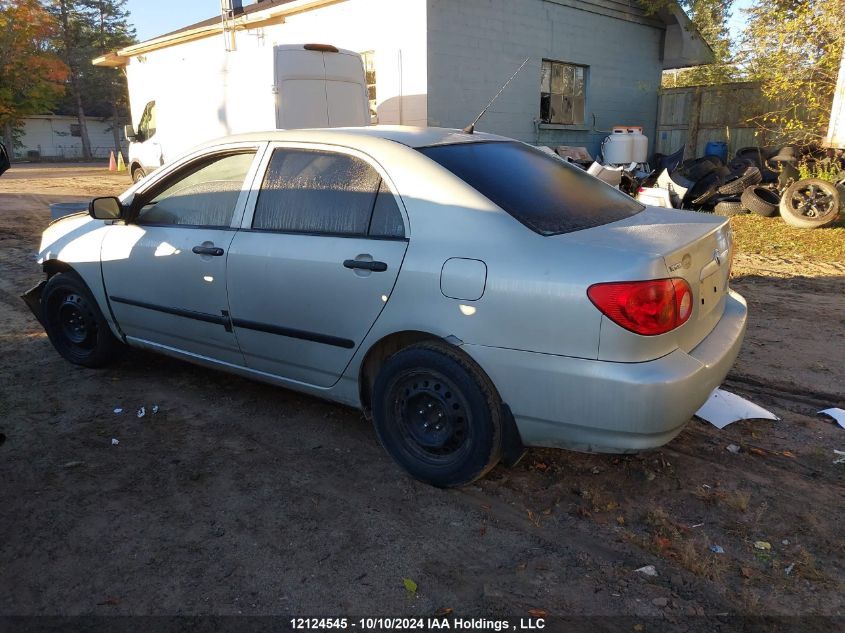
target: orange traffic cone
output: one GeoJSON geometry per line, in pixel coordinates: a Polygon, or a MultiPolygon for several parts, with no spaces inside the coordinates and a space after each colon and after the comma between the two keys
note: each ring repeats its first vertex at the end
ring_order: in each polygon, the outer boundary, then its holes
{"type": "Polygon", "coordinates": [[[117,159],[117,171],[120,172],[126,171],[126,167],[122,154],[122,152],[118,152],[117,159]]]}
{"type": "Polygon", "coordinates": [[[115,156],[113,151],[110,152],[109,165],[109,171],[115,171],[117,170],[117,166],[115,160],[115,156]]]}

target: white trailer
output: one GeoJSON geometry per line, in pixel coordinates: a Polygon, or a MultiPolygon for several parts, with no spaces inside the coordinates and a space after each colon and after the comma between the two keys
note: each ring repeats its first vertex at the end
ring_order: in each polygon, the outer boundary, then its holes
{"type": "Polygon", "coordinates": [[[834,97],[826,142],[826,146],[833,148],[845,149],[845,46],[844,48],[839,71],[837,84],[834,97]]]}
{"type": "Polygon", "coordinates": [[[166,162],[199,143],[224,135],[273,129],[362,126],[370,123],[367,86],[362,58],[358,53],[322,44],[296,44],[237,51],[222,50],[215,56],[160,56],[146,63],[141,56],[138,63],[127,67],[132,118],[138,125],[127,125],[125,131],[129,146],[128,168],[133,181],[137,181],[166,162]]]}

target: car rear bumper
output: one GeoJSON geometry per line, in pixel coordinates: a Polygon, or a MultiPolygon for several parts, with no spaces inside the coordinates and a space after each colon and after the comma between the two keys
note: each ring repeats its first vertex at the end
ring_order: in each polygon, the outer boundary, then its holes
{"type": "Polygon", "coordinates": [[[593,452],[633,452],[663,445],[675,437],[716,387],[721,384],[737,357],[746,328],[747,308],[743,298],[730,290],[722,317],[712,332],[690,353],[676,350],[661,358],[647,362],[625,363],[591,360],[473,345],[463,347],[486,371],[513,412],[523,443],[528,446],[546,446],[593,452]]]}

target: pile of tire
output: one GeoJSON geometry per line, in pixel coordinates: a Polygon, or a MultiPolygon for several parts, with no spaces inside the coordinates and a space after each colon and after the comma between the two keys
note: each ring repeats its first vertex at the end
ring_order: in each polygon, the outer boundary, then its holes
{"type": "Polygon", "coordinates": [[[701,158],[684,161],[671,177],[674,182],[683,184],[687,190],[681,202],[682,208],[711,212],[721,215],[730,216],[753,212],[770,215],[777,210],[777,200],[771,208],[772,199],[768,189],[764,189],[760,186],[763,181],[763,174],[760,167],[750,159],[738,156],[726,164],[717,156],[706,156],[701,158]],[[745,195],[746,203],[742,202],[745,195]]]}

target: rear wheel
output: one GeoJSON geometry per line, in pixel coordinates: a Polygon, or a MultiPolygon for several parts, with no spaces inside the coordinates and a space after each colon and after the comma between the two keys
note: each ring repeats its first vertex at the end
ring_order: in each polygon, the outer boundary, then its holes
{"type": "Polygon", "coordinates": [[[54,275],[45,286],[42,296],[43,321],[50,341],[63,358],[72,363],[88,367],[99,367],[107,364],[118,356],[123,349],[123,345],[112,333],[94,298],[81,278],[73,272],[68,272],[54,275]]]}
{"type": "Polygon", "coordinates": [[[397,352],[386,361],[377,375],[372,396],[374,425],[382,445],[398,464],[414,477],[424,482],[441,487],[461,486],[478,479],[491,469],[500,459],[502,440],[501,403],[492,385],[476,365],[445,345],[418,344],[397,352]]]}

